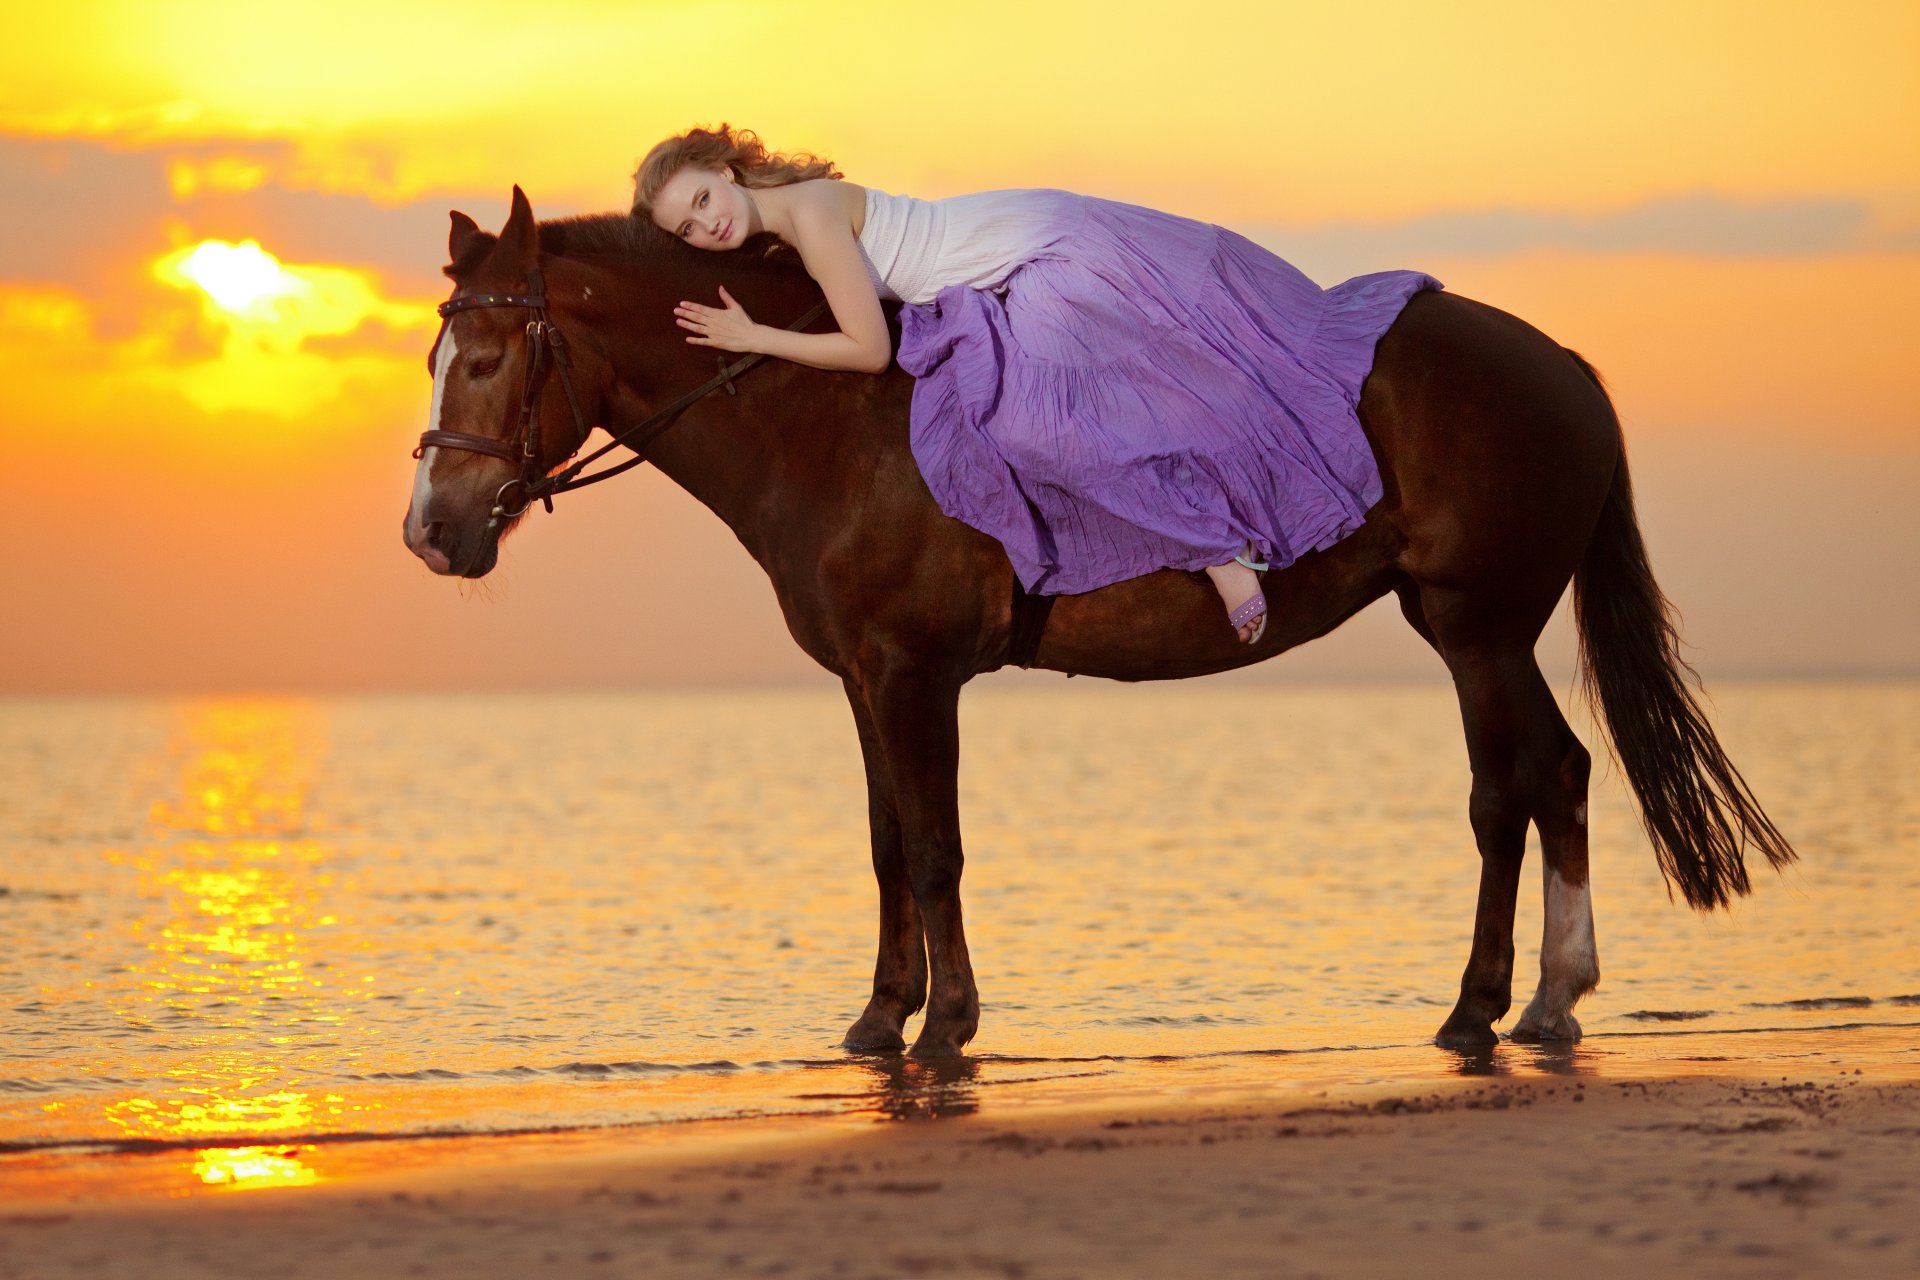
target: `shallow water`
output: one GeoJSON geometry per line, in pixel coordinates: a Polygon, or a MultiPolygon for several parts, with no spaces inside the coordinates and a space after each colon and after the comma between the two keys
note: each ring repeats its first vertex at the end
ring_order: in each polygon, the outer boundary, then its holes
{"type": "MultiPolygon", "coordinates": [[[[875,924],[857,744],[838,694],[812,691],[229,702],[9,701],[0,708],[0,1177],[145,1151],[171,1152],[183,1178],[224,1186],[309,1180],[318,1147],[391,1135],[488,1134],[810,1112],[901,1115],[1215,1087],[1222,1081],[1352,1081],[1469,1071],[1767,1068],[1813,1058],[1920,1071],[1920,683],[1733,685],[1716,689],[1721,737],[1804,861],[1783,877],[1757,868],[1755,896],[1709,919],[1670,904],[1618,779],[1599,779],[1591,819],[1603,986],[1580,1007],[1589,1036],[1580,1048],[1447,1055],[1427,1042],[1450,1006],[1470,933],[1477,867],[1465,818],[1467,774],[1453,699],[1445,687],[1320,689],[1203,685],[1127,688],[1081,682],[980,687],[963,705],[966,908],[984,1010],[976,1058],[952,1069],[846,1056],[834,1047],[865,999],[875,924]]],[[[1531,991],[1540,904],[1530,887],[1519,920],[1516,1010],[1531,991]]]]}

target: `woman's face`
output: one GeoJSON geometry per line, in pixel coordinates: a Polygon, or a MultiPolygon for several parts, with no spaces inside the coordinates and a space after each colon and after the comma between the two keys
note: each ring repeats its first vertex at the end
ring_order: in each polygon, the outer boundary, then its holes
{"type": "Polygon", "coordinates": [[[697,248],[708,250],[734,250],[755,228],[755,208],[751,199],[734,179],[731,169],[709,169],[689,165],[676,172],[663,186],[653,204],[653,219],[659,226],[697,248]]]}

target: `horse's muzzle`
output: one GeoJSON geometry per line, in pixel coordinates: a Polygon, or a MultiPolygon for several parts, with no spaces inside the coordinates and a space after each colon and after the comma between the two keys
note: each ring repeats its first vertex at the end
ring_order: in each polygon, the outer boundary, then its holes
{"type": "Polygon", "coordinates": [[[404,540],[409,550],[437,575],[477,578],[489,573],[498,563],[498,526],[491,523],[483,530],[464,537],[446,522],[432,520],[416,528],[410,521],[404,529],[404,540]]]}

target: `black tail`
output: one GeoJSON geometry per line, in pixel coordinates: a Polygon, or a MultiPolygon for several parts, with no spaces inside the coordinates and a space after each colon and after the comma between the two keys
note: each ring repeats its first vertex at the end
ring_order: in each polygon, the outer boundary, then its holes
{"type": "MultiPolygon", "coordinates": [[[[1593,536],[1574,579],[1574,611],[1581,642],[1582,672],[1588,697],[1604,715],[1617,758],[1638,801],[1662,871],[1691,905],[1704,910],[1724,905],[1751,890],[1743,855],[1748,844],[1760,850],[1776,869],[1796,860],[1796,854],[1759,805],[1739,772],[1727,758],[1687,684],[1699,685],[1697,675],[1681,656],[1670,605],[1653,578],[1635,515],[1624,446],[1593,536]]],[[[1568,352],[1604,391],[1596,371],[1576,354],[1568,352]]]]}

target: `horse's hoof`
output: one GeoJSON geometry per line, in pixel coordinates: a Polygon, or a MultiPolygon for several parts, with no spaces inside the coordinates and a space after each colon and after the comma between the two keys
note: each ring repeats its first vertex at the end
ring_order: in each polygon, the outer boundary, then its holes
{"type": "Polygon", "coordinates": [[[931,1026],[925,1026],[908,1053],[916,1059],[947,1059],[961,1056],[965,1045],[971,1037],[953,1030],[944,1030],[931,1026]]]}
{"type": "Polygon", "coordinates": [[[1461,1049],[1480,1048],[1498,1044],[1499,1038],[1488,1023],[1455,1018],[1450,1018],[1435,1035],[1434,1043],[1440,1047],[1461,1049]]]}
{"type": "Polygon", "coordinates": [[[856,1052],[897,1052],[905,1047],[905,1041],[898,1026],[890,1023],[884,1018],[866,1015],[856,1022],[848,1031],[842,1043],[842,1048],[856,1052]]]}
{"type": "Polygon", "coordinates": [[[1524,1043],[1575,1042],[1582,1039],[1583,1032],[1572,1012],[1538,1013],[1530,1009],[1524,1013],[1511,1032],[1512,1041],[1524,1043]]]}

